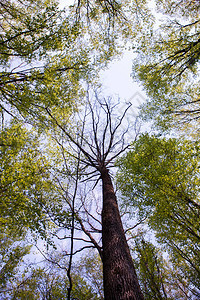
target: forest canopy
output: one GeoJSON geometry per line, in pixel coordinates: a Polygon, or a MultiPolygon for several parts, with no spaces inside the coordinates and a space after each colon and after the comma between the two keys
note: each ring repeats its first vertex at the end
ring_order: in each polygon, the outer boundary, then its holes
{"type": "Polygon", "coordinates": [[[200,299],[200,244],[199,157],[199,59],[200,55],[199,20],[200,1],[149,1],[83,0],[75,1],[69,5],[51,0],[13,0],[2,0],[0,4],[0,190],[0,299],[114,299],[118,300],[139,299],[200,299]],[[141,106],[139,116],[135,117],[134,105],[114,96],[105,94],[101,74],[128,52],[133,53],[132,78],[142,86],[146,100],[141,106]]]}

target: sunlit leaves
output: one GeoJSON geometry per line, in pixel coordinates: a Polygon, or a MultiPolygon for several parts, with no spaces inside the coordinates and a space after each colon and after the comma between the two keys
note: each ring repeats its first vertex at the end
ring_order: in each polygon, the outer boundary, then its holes
{"type": "Polygon", "coordinates": [[[1,32],[2,32],[0,45],[1,53],[1,62],[9,62],[10,57],[18,57],[28,61],[41,57],[49,50],[54,50],[61,45],[61,40],[62,24],[58,24],[57,21],[60,16],[60,13],[55,2],[53,1],[23,1],[25,2],[18,1],[12,2],[7,0],[3,0],[0,5],[1,13],[1,32]]]}
{"type": "Polygon", "coordinates": [[[49,182],[48,165],[40,153],[38,146],[38,142],[37,138],[27,132],[19,123],[3,129],[0,136],[1,150],[0,169],[1,167],[0,186],[1,197],[0,210],[1,214],[0,221],[0,226],[3,226],[5,231],[12,231],[14,227],[17,233],[24,232],[25,228],[37,229],[42,232],[42,227],[44,230],[45,220],[43,217],[43,206],[45,202],[44,196],[49,187],[49,182]]]}

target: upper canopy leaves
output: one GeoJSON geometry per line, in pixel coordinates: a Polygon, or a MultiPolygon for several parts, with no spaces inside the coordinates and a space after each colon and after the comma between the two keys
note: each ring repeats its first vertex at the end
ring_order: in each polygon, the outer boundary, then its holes
{"type": "Polygon", "coordinates": [[[139,56],[135,62],[134,67],[135,76],[143,83],[150,99],[143,105],[143,111],[146,118],[153,118],[159,126],[166,128],[169,124],[177,124],[177,120],[182,122],[189,122],[198,120],[199,116],[199,86],[198,71],[200,55],[200,33],[199,10],[199,3],[196,1],[157,1],[158,7],[158,11],[163,13],[162,21],[159,20],[155,27],[149,35],[145,32],[143,38],[139,43],[138,48],[139,56]]]}

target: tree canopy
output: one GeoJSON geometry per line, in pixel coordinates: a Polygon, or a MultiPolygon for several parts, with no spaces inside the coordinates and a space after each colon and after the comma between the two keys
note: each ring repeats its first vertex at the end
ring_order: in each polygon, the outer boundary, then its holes
{"type": "Polygon", "coordinates": [[[0,108],[1,118],[0,141],[0,190],[1,194],[0,209],[0,298],[5,299],[101,299],[123,299],[187,299],[200,296],[200,280],[199,257],[200,248],[199,217],[200,212],[199,191],[199,143],[198,139],[199,99],[199,11],[200,5],[198,1],[155,1],[158,15],[151,11],[151,1],[79,0],[65,7],[53,0],[14,0],[2,0],[0,4],[0,108]],[[132,104],[118,106],[121,101],[98,93],[101,86],[100,78],[102,71],[128,48],[137,53],[133,65],[133,77],[142,83],[148,98],[142,106],[141,117],[154,123],[155,133],[140,133],[134,116],[126,123],[126,115],[132,104]],[[171,127],[181,129],[182,133],[175,131],[171,134],[171,127]],[[75,260],[87,248],[86,254],[75,260]]]}

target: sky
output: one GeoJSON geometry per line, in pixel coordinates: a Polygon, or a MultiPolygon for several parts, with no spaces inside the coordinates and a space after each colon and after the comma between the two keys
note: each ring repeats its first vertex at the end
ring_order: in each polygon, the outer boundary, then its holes
{"type": "Polygon", "coordinates": [[[145,99],[145,95],[138,83],[134,82],[133,78],[131,77],[134,54],[130,51],[125,51],[123,57],[110,63],[109,68],[105,71],[102,72],[101,76],[101,80],[103,84],[103,89],[107,95],[107,93],[115,97],[119,96],[122,102],[130,102],[134,105],[140,105],[145,99]]]}

